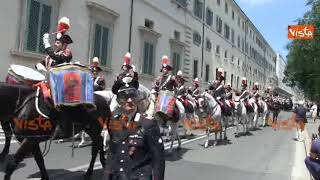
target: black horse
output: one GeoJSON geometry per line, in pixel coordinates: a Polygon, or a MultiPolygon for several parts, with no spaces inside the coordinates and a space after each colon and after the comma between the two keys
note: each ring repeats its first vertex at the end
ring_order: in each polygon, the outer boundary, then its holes
{"type": "Polygon", "coordinates": [[[33,92],[34,92],[34,89],[28,86],[20,85],[13,85],[0,82],[0,122],[5,134],[5,145],[3,150],[0,155],[0,159],[4,158],[9,152],[10,144],[12,137],[13,133],[10,126],[10,121],[8,120],[12,119],[16,111],[18,111],[20,104],[20,109],[22,106],[22,101],[26,100],[26,97],[33,92]]]}
{"type": "MultiPolygon", "coordinates": [[[[103,148],[102,138],[100,134],[102,130],[102,122],[110,117],[110,110],[104,98],[98,95],[94,95],[94,101],[97,108],[90,108],[82,106],[72,107],[65,107],[57,110],[49,99],[45,99],[41,92],[37,96],[37,92],[34,89],[25,87],[27,91],[22,91],[20,86],[0,84],[0,89],[8,89],[18,94],[12,93],[9,95],[13,96],[17,96],[17,98],[13,98],[9,101],[14,101],[13,108],[7,110],[8,114],[7,119],[11,120],[6,122],[10,122],[11,128],[17,139],[21,144],[14,157],[7,165],[5,173],[5,180],[9,180],[12,174],[22,160],[30,153],[32,153],[41,173],[41,179],[49,179],[45,166],[39,143],[51,139],[58,123],[66,139],[72,135],[72,123],[81,124],[83,128],[92,139],[93,140],[92,149],[92,156],[89,167],[86,173],[85,177],[89,179],[93,172],[93,167],[97,156],[100,150],[100,160],[103,167],[105,164],[105,160],[103,148]],[[13,112],[9,113],[11,109],[13,112]],[[46,115],[49,118],[45,118],[46,115]]],[[[5,99],[0,99],[1,102],[5,99]]],[[[4,128],[5,131],[9,129],[4,128]]]]}

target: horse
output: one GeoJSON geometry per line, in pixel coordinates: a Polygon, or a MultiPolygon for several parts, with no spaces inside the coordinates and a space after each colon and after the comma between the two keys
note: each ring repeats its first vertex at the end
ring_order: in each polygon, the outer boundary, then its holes
{"type": "Polygon", "coordinates": [[[256,101],[253,97],[249,99],[249,103],[250,103],[253,109],[253,112],[249,112],[248,114],[249,122],[251,127],[250,128],[251,130],[255,130],[257,127],[257,125],[259,117],[258,106],[256,101]]]}
{"type": "Polygon", "coordinates": [[[4,132],[5,136],[5,145],[0,155],[0,159],[4,158],[9,153],[10,145],[13,133],[11,127],[10,120],[13,116],[16,110],[22,107],[20,106],[19,106],[22,102],[30,93],[34,91],[34,89],[28,86],[22,85],[13,85],[2,82],[0,82],[0,107],[1,105],[0,112],[0,122],[4,132]]]}
{"type": "Polygon", "coordinates": [[[175,112],[176,114],[172,117],[167,116],[162,113],[156,112],[155,109],[157,101],[157,93],[154,91],[148,91],[148,99],[150,103],[146,111],[145,111],[149,118],[154,119],[160,123],[161,125],[165,122],[168,127],[165,127],[160,125],[160,129],[163,135],[164,134],[165,134],[165,138],[170,140],[169,141],[171,142],[169,150],[169,152],[172,152],[174,142],[177,138],[178,142],[178,150],[181,149],[181,141],[180,137],[178,133],[179,123],[181,120],[185,118],[185,111],[184,107],[182,103],[176,99],[175,102],[175,112]]]}
{"type": "MultiPolygon", "coordinates": [[[[218,131],[220,132],[220,139],[222,139],[222,133],[223,129],[221,126],[221,121],[223,121],[222,116],[222,112],[221,108],[215,99],[207,92],[203,92],[200,97],[199,100],[199,107],[196,114],[198,115],[200,120],[206,120],[206,128],[205,133],[206,131],[206,137],[207,137],[205,141],[204,146],[206,149],[209,145],[209,141],[210,133],[213,130],[215,134],[215,141],[214,145],[216,145],[218,141],[217,139],[218,131]],[[217,119],[219,124],[215,124],[215,123],[217,119]],[[214,123],[213,127],[211,126],[212,122],[214,123]]],[[[224,126],[225,128],[224,134],[226,138],[226,126],[224,126]]]]}
{"type": "MultiPolygon", "coordinates": [[[[9,180],[11,177],[14,171],[23,160],[27,154],[32,153],[41,173],[41,179],[45,180],[50,178],[49,177],[45,167],[43,156],[40,149],[39,143],[52,139],[53,134],[58,123],[59,124],[66,137],[71,136],[72,131],[70,129],[72,123],[80,123],[93,140],[92,151],[92,155],[89,167],[85,175],[86,178],[90,178],[93,172],[94,163],[100,150],[100,161],[103,167],[105,164],[105,160],[102,141],[100,134],[102,130],[101,123],[110,117],[110,110],[105,101],[104,98],[98,95],[94,95],[95,108],[89,108],[84,106],[68,107],[61,107],[59,110],[53,106],[52,100],[45,98],[39,86],[36,91],[34,90],[21,100],[21,104],[10,122],[17,140],[22,143],[21,145],[15,154],[13,159],[8,162],[5,172],[5,180],[9,180]]],[[[16,86],[10,85],[10,89],[15,90],[15,92],[19,92],[16,86]]],[[[19,94],[15,95],[21,98],[19,94]]],[[[0,99],[1,102],[4,99],[0,99]]]]}
{"type": "Polygon", "coordinates": [[[266,102],[260,99],[258,100],[258,104],[261,109],[262,110],[258,113],[260,113],[260,117],[262,118],[262,121],[260,126],[266,126],[264,125],[268,122],[267,121],[269,114],[268,106],[266,102]]]}
{"type": "Polygon", "coordinates": [[[235,137],[239,137],[240,136],[239,129],[239,125],[242,124],[243,128],[243,134],[244,134],[250,131],[249,130],[248,124],[249,126],[248,119],[247,110],[243,101],[244,100],[239,98],[241,97],[237,96],[235,98],[235,111],[234,111],[236,123],[236,130],[235,137]]]}

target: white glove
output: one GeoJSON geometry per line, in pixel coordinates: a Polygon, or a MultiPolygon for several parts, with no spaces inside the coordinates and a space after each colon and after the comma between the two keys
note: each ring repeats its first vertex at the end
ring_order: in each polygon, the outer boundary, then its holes
{"type": "Polygon", "coordinates": [[[39,71],[47,72],[47,68],[46,70],[45,66],[42,65],[44,64],[38,63],[36,65],[36,69],[39,71]]]}
{"type": "Polygon", "coordinates": [[[43,36],[43,44],[45,48],[46,49],[50,47],[51,47],[49,40],[49,33],[45,33],[43,36]]]}
{"type": "Polygon", "coordinates": [[[220,100],[221,98],[222,97],[217,97],[217,100],[220,100]]]}

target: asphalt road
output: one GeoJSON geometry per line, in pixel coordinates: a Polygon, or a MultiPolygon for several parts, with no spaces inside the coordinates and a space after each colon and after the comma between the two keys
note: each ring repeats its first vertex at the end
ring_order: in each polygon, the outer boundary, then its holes
{"type": "MultiPolygon", "coordinates": [[[[303,158],[305,154],[304,150],[297,151],[297,147],[303,149],[303,143],[294,141],[295,131],[277,130],[273,130],[270,126],[253,132],[251,136],[243,136],[239,138],[234,138],[234,127],[228,130],[229,141],[221,144],[217,146],[204,149],[203,145],[204,139],[197,140],[184,145],[181,151],[166,154],[166,180],[192,180],[196,179],[201,180],[234,180],[238,179],[243,180],[306,180],[309,178],[302,172],[303,162],[303,158]],[[292,178],[292,171],[298,162],[298,168],[295,168],[295,172],[300,178],[292,178]],[[300,157],[297,162],[297,156],[300,157]]],[[[46,166],[51,179],[56,179],[79,180],[84,174],[90,159],[90,147],[79,148],[75,149],[75,156],[71,159],[71,143],[67,143],[59,144],[53,143],[50,152],[45,158],[46,166]]],[[[21,165],[11,178],[14,180],[21,180],[41,177],[39,171],[33,158],[27,158],[21,165]]],[[[0,178],[2,180],[4,167],[9,157],[10,159],[17,148],[19,144],[14,143],[10,151],[10,155],[4,162],[0,162],[0,178]]],[[[93,179],[103,179],[103,172],[97,158],[93,179]]],[[[288,119],[289,113],[283,112],[279,115],[279,119],[288,119]]],[[[4,147],[0,143],[0,148],[4,147]]]]}

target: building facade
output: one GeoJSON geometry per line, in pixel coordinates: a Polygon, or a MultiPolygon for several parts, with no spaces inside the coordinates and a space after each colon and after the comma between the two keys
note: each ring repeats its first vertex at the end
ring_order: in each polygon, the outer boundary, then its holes
{"type": "Polygon", "coordinates": [[[291,97],[292,96],[295,94],[293,90],[284,83],[283,82],[284,76],[285,78],[284,72],[286,68],[287,63],[286,62],[284,58],[278,53],[277,55],[276,68],[276,73],[278,80],[278,85],[276,89],[274,90],[280,94],[291,97]]]}
{"type": "Polygon", "coordinates": [[[132,57],[132,63],[136,65],[140,75],[141,83],[149,87],[154,79],[160,72],[162,55],[167,55],[173,59],[174,72],[183,69],[184,75],[189,82],[196,77],[201,80],[203,87],[210,81],[216,78],[216,70],[220,67],[225,69],[226,82],[231,84],[235,88],[240,88],[242,77],[246,77],[250,87],[256,82],[260,83],[261,88],[265,87],[267,78],[275,76],[276,54],[258,30],[234,0],[109,0],[13,0],[2,2],[1,11],[1,20],[6,26],[2,28],[1,37],[4,43],[0,49],[0,55],[2,62],[0,68],[0,78],[4,79],[10,64],[19,64],[32,67],[38,62],[44,58],[42,42],[42,35],[46,32],[54,32],[58,19],[64,16],[70,18],[71,27],[68,32],[75,42],[70,47],[73,53],[73,60],[88,64],[94,56],[99,57],[107,78],[109,88],[121,67],[124,54],[130,50],[132,57]]]}

